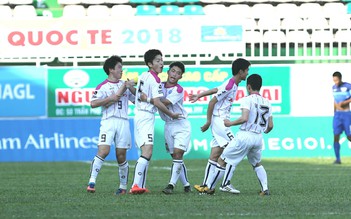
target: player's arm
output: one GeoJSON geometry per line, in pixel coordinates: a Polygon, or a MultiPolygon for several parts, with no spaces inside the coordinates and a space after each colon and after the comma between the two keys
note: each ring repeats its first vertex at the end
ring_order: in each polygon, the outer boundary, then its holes
{"type": "Polygon", "coordinates": [[[343,110],[343,108],[341,104],[343,102],[336,103],[338,102],[334,101],[334,111],[339,110],[343,110]]]}
{"type": "Polygon", "coordinates": [[[127,89],[134,95],[136,95],[136,88],[133,86],[137,85],[135,84],[135,80],[130,80],[128,79],[125,83],[127,89]]]}
{"type": "Polygon", "coordinates": [[[173,119],[177,119],[181,117],[181,114],[177,114],[173,113],[170,111],[168,109],[161,101],[159,97],[155,98],[152,98],[152,102],[153,102],[152,104],[156,106],[159,110],[167,115],[173,119]]]}
{"type": "Polygon", "coordinates": [[[212,117],[215,105],[218,101],[217,97],[213,97],[210,101],[208,105],[207,114],[206,113],[207,117],[207,120],[205,124],[201,127],[201,131],[204,132],[208,129],[211,124],[212,120],[212,117]]]}
{"type": "Polygon", "coordinates": [[[172,104],[172,102],[166,98],[160,98],[160,101],[166,106],[167,106],[172,104]]]}
{"type": "Polygon", "coordinates": [[[206,96],[214,94],[218,92],[218,89],[216,88],[212,88],[214,89],[210,89],[202,92],[198,94],[190,94],[189,96],[191,104],[192,103],[196,102],[199,99],[205,96],[206,96]]]}
{"type": "Polygon", "coordinates": [[[351,102],[351,98],[348,99],[343,101],[339,103],[342,108],[349,106],[349,105],[351,102]]]}
{"type": "Polygon", "coordinates": [[[242,124],[248,121],[249,117],[249,113],[250,111],[248,109],[244,108],[242,108],[242,113],[240,117],[233,121],[227,120],[229,119],[224,120],[224,123],[226,127],[228,127],[242,124]]]}
{"type": "Polygon", "coordinates": [[[114,93],[107,97],[103,99],[92,100],[90,104],[92,108],[100,107],[101,106],[108,107],[117,102],[126,90],[127,89],[126,84],[125,82],[118,90],[117,93],[114,93]]]}
{"type": "Polygon", "coordinates": [[[273,129],[273,118],[271,115],[268,119],[268,125],[265,131],[263,132],[267,134],[268,133],[273,129]]]}
{"type": "MultiPolygon", "coordinates": [[[[140,100],[143,102],[148,102],[148,101],[152,104],[154,105],[154,98],[152,98],[148,99],[148,97],[145,93],[141,92],[140,95],[140,100]]],[[[160,97],[160,101],[166,106],[170,105],[171,104],[173,103],[169,100],[163,97],[160,97]]]]}

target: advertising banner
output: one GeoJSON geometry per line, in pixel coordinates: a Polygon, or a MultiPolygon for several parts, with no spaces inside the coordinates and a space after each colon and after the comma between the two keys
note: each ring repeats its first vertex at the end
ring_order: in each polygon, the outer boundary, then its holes
{"type": "MultiPolygon", "coordinates": [[[[101,116],[101,108],[92,109],[90,106],[90,99],[95,88],[99,84],[107,78],[107,76],[101,67],[75,68],[52,68],[48,70],[48,85],[49,89],[48,100],[48,117],[88,117],[101,116]]],[[[179,82],[185,91],[184,100],[184,105],[190,117],[205,115],[207,111],[207,105],[212,96],[201,98],[195,103],[190,102],[190,94],[195,94],[219,86],[223,81],[232,77],[231,66],[208,66],[206,67],[188,67],[182,78],[179,82]]],[[[269,99],[272,103],[274,114],[286,115],[290,113],[290,68],[285,66],[275,67],[258,66],[250,68],[250,73],[258,73],[262,76],[265,83],[261,90],[261,95],[269,99]],[[279,75],[279,77],[272,77],[272,75],[279,75]]],[[[131,79],[136,77],[146,70],[142,67],[130,67],[128,66],[124,68],[122,79],[131,79]]],[[[245,80],[239,86],[236,99],[233,103],[235,106],[239,106],[238,100],[247,95],[245,80]]],[[[167,81],[167,68],[165,71],[159,75],[162,81],[167,81]]],[[[129,104],[129,115],[134,117],[134,104],[129,104]]],[[[232,113],[239,113],[239,107],[234,107],[232,113]]]]}
{"type": "MultiPolygon", "coordinates": [[[[0,161],[63,161],[90,160],[95,154],[101,112],[99,108],[92,110],[90,106],[91,94],[97,85],[107,78],[101,66],[80,68],[69,67],[59,68],[27,67],[0,67],[0,86],[0,161]]],[[[333,147],[332,118],[333,114],[332,73],[336,71],[343,73],[343,81],[349,82],[351,74],[347,74],[350,64],[326,64],[262,65],[251,66],[249,74],[258,73],[263,77],[264,85],[261,90],[261,95],[266,97],[271,101],[274,112],[274,128],[272,132],[264,136],[264,157],[334,157],[333,147]]],[[[188,112],[192,130],[190,147],[186,154],[184,159],[207,159],[210,152],[211,131],[203,133],[199,129],[205,122],[208,103],[212,97],[203,97],[195,103],[190,103],[189,95],[218,86],[231,76],[230,65],[208,66],[189,66],[179,83],[183,86],[185,91],[184,100],[184,105],[188,112]]],[[[171,157],[165,153],[163,131],[164,122],[156,115],[154,159],[167,159],[171,157]]],[[[236,99],[233,103],[231,119],[235,119],[240,113],[239,105],[241,97],[247,95],[244,81],[240,83],[236,99]]],[[[124,66],[123,79],[133,79],[145,71],[145,66],[124,66]]],[[[340,140],[342,156],[351,156],[351,143],[347,141],[346,137],[343,133],[340,140]]],[[[133,146],[129,153],[129,159],[134,160],[138,158],[138,149],[133,146]]],[[[159,75],[162,81],[166,80],[167,64],[163,72],[159,75]]],[[[130,104],[129,111],[130,120],[134,115],[134,105],[130,104]]],[[[113,154],[106,159],[115,160],[113,154]]],[[[233,131],[237,131],[238,127],[232,127],[233,131]]]]}
{"type": "MultiPolygon", "coordinates": [[[[45,119],[43,120],[0,120],[0,162],[14,162],[35,161],[39,162],[46,161],[79,161],[81,160],[88,161],[93,159],[97,152],[97,147],[100,124],[100,119],[45,119]]],[[[127,159],[131,160],[135,160],[139,157],[137,148],[133,146],[127,153],[127,159]]],[[[114,146],[112,146],[108,159],[115,160],[114,146]]],[[[130,122],[132,134],[133,134],[133,121],[130,122]]],[[[134,146],[134,137],[132,140],[134,146]]]]}
{"type": "Polygon", "coordinates": [[[118,17],[105,18],[86,18],[74,19],[70,18],[42,19],[26,19],[25,21],[14,19],[5,20],[0,23],[0,49],[0,57],[16,57],[20,56],[24,57],[28,56],[33,57],[48,57],[48,50],[53,57],[96,56],[101,56],[110,55],[111,51],[124,56],[137,56],[142,55],[147,50],[151,48],[162,48],[163,54],[211,54],[215,55],[217,51],[221,53],[243,53],[245,46],[243,39],[243,33],[242,22],[236,20],[211,18],[204,16],[165,16],[157,20],[157,25],[153,27],[149,27],[151,23],[155,23],[154,17],[150,16],[142,16],[118,17]],[[217,48],[221,48],[220,52],[217,48]]]}
{"type": "Polygon", "coordinates": [[[46,116],[46,69],[28,66],[24,66],[22,67],[0,67],[0,117],[33,117],[46,116]]]}
{"type": "Polygon", "coordinates": [[[48,76],[48,117],[82,117],[101,116],[101,108],[90,108],[90,100],[93,92],[97,86],[107,78],[106,73],[100,68],[84,68],[80,69],[64,68],[55,68],[49,69],[48,76]]]}
{"type": "MultiPolygon", "coordinates": [[[[97,152],[97,147],[100,119],[47,119],[43,120],[0,120],[0,162],[11,162],[34,161],[38,162],[47,161],[89,161],[94,157],[97,152]]],[[[285,117],[276,117],[274,120],[275,126],[271,133],[264,135],[263,146],[263,158],[324,157],[334,158],[333,144],[332,121],[332,117],[295,117],[291,118],[285,117]]],[[[200,128],[205,122],[205,118],[190,118],[191,126],[191,141],[188,150],[185,154],[184,159],[207,159],[211,151],[210,143],[212,139],[210,130],[203,133],[200,128]]],[[[164,122],[159,118],[156,119],[155,134],[155,142],[152,159],[156,160],[165,159],[171,159],[170,155],[166,153],[164,139],[164,122]]],[[[346,138],[346,136],[341,136],[340,142],[342,156],[351,156],[351,144],[346,138]]],[[[127,160],[137,160],[139,156],[139,149],[135,147],[133,138],[133,146],[127,153],[127,160]]],[[[115,160],[114,148],[111,148],[111,151],[106,160],[115,160]]],[[[133,120],[130,121],[132,136],[134,136],[133,120]]],[[[238,130],[238,127],[231,127],[234,133],[238,130]]]]}
{"type": "MultiPolygon", "coordinates": [[[[274,117],[274,129],[268,134],[264,134],[263,147],[263,158],[306,158],[327,157],[334,158],[333,140],[332,117],[274,117]]],[[[200,158],[205,159],[209,157],[211,148],[210,143],[212,139],[211,131],[201,132],[200,127],[205,124],[206,120],[205,118],[190,118],[191,126],[191,142],[188,150],[185,154],[185,159],[196,159],[200,158]]],[[[155,138],[157,143],[155,145],[153,155],[153,159],[160,159],[171,158],[165,152],[163,132],[164,129],[162,120],[157,120],[155,129],[156,134],[155,138]]],[[[348,141],[345,135],[342,135],[340,141],[342,156],[351,156],[351,142],[348,141]]],[[[235,134],[238,130],[238,126],[233,126],[232,130],[235,134]]]]}

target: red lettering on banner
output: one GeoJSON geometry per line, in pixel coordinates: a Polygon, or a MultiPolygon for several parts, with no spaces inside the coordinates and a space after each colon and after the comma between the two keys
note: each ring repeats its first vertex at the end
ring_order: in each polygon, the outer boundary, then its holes
{"type": "Polygon", "coordinates": [[[112,44],[111,40],[109,40],[111,37],[110,32],[111,34],[111,30],[102,30],[102,44],[112,44]]]}
{"type": "Polygon", "coordinates": [[[90,105],[90,100],[94,89],[56,89],[56,105],[59,106],[78,105],[90,105]]]}
{"type": "MultiPolygon", "coordinates": [[[[198,94],[206,90],[202,89],[188,88],[185,88],[184,92],[184,96],[183,100],[186,102],[190,102],[190,95],[195,94],[193,93],[198,94]]],[[[209,100],[209,96],[204,96],[206,97],[203,97],[197,100],[196,102],[208,102],[209,100]]]]}
{"type": "Polygon", "coordinates": [[[57,94],[57,105],[61,105],[61,103],[68,103],[69,101],[69,93],[68,91],[62,92],[58,91],[57,94]]]}
{"type": "Polygon", "coordinates": [[[238,89],[236,95],[235,101],[236,99],[236,101],[244,97],[245,97],[245,91],[242,89],[238,89]]]}
{"type": "MultiPolygon", "coordinates": [[[[107,40],[111,38],[112,37],[108,34],[111,33],[111,30],[102,30],[101,33],[101,43],[104,44],[110,44],[113,42],[107,40]]],[[[99,42],[97,42],[97,37],[99,33],[99,30],[88,30],[87,32],[90,36],[90,42],[91,44],[95,44],[99,42]]]]}
{"type": "Polygon", "coordinates": [[[47,42],[52,45],[57,45],[61,44],[63,40],[63,36],[62,36],[61,32],[57,31],[51,31],[47,34],[46,38],[47,42]],[[56,39],[52,36],[56,36],[54,35],[58,36],[56,38],[58,39],[56,39]]]}
{"type": "Polygon", "coordinates": [[[26,33],[23,33],[19,31],[15,31],[11,32],[8,36],[8,41],[11,45],[16,46],[25,46],[26,44],[34,46],[39,46],[43,44],[44,42],[44,35],[47,43],[51,45],[58,45],[63,44],[64,40],[71,45],[77,45],[79,41],[74,41],[72,38],[73,35],[77,34],[78,30],[72,30],[65,34],[59,31],[53,30],[55,31],[50,31],[46,33],[43,33],[43,31],[29,31],[26,33]],[[26,35],[27,33],[27,38],[26,40],[26,35]]]}
{"type": "Polygon", "coordinates": [[[280,94],[279,90],[277,89],[275,89],[275,95],[277,98],[278,101],[280,97],[279,93],[280,94]]]}
{"type": "Polygon", "coordinates": [[[281,89],[278,89],[281,87],[267,87],[263,89],[262,90],[262,96],[275,103],[280,102],[281,102],[281,89]]]}
{"type": "Polygon", "coordinates": [[[184,94],[183,101],[187,102],[188,100],[189,102],[190,96],[189,98],[190,94],[193,94],[193,90],[192,89],[189,94],[189,91],[185,90],[184,89],[184,94]]]}
{"type": "Polygon", "coordinates": [[[36,38],[37,38],[37,40],[35,43],[34,40],[33,31],[30,31],[28,34],[28,40],[31,45],[38,45],[42,44],[43,40],[43,35],[42,31],[39,31],[39,32],[36,38]]]}
{"type": "Polygon", "coordinates": [[[74,91],[73,93],[72,91],[72,103],[76,104],[77,103],[81,103],[82,101],[82,92],[78,91],[74,91]]]}
{"type": "Polygon", "coordinates": [[[8,36],[8,41],[11,45],[18,46],[25,46],[25,35],[19,31],[13,31],[15,32],[11,32],[8,36]]]}
{"type": "MultiPolygon", "coordinates": [[[[266,86],[261,88],[260,94],[264,97],[271,101],[271,103],[281,103],[282,101],[281,87],[279,86],[266,86]]],[[[248,94],[247,93],[245,89],[239,87],[237,92],[235,100],[238,100],[244,97],[248,94]]]]}
{"type": "Polygon", "coordinates": [[[68,32],[66,36],[66,39],[69,44],[73,45],[77,45],[78,43],[78,41],[74,41],[72,40],[72,36],[73,34],[77,34],[78,31],[76,30],[72,30],[68,32]]]}
{"type": "Polygon", "coordinates": [[[96,34],[100,31],[96,30],[88,30],[87,33],[90,34],[90,43],[92,44],[96,44],[96,34]]]}

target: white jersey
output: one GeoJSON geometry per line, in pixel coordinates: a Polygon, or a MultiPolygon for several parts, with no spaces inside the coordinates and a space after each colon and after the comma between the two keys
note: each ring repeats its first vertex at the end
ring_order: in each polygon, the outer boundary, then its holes
{"type": "Polygon", "coordinates": [[[218,116],[222,118],[226,118],[229,119],[232,105],[232,102],[235,100],[236,94],[238,87],[235,83],[235,80],[231,77],[218,87],[217,86],[218,92],[214,95],[217,99],[219,101],[215,104],[213,114],[214,116],[218,116]]]}
{"type": "MultiPolygon", "coordinates": [[[[125,119],[128,119],[128,100],[132,101],[134,104],[135,98],[135,96],[128,90],[126,90],[117,102],[107,107],[102,107],[102,120],[109,119],[107,118],[113,117],[125,119]]],[[[124,81],[120,80],[116,82],[112,82],[106,79],[96,87],[96,88],[91,99],[91,101],[99,99],[103,99],[113,94],[116,94],[117,92],[124,83],[124,81]]]]}
{"type": "Polygon", "coordinates": [[[145,102],[140,101],[140,94],[141,92],[145,93],[149,98],[163,97],[162,87],[160,79],[157,75],[157,74],[151,71],[148,72],[145,72],[141,74],[138,78],[136,93],[135,105],[137,110],[146,111],[150,112],[151,113],[155,113],[157,112],[157,108],[153,104],[145,102]]]}
{"type": "Polygon", "coordinates": [[[250,95],[245,97],[241,99],[241,104],[240,108],[243,109],[248,109],[249,111],[249,117],[248,121],[244,123],[240,126],[240,130],[244,131],[248,131],[260,134],[266,130],[268,123],[268,118],[272,116],[272,108],[270,102],[265,98],[258,94],[252,94],[250,95]]]}
{"type": "MultiPolygon", "coordinates": [[[[166,82],[161,83],[162,86],[163,95],[163,98],[167,99],[172,103],[167,106],[168,110],[176,114],[180,114],[185,118],[186,118],[188,114],[187,113],[183,106],[184,90],[178,83],[176,86],[168,87],[166,87],[166,82]]],[[[160,111],[159,110],[160,117],[166,122],[167,122],[174,120],[162,112],[160,111]]]]}

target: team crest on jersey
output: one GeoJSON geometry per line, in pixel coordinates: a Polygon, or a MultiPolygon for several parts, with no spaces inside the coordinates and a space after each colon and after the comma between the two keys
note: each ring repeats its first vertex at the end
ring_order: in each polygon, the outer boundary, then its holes
{"type": "Polygon", "coordinates": [[[228,91],[223,91],[219,94],[217,95],[220,96],[221,96],[221,95],[226,93],[228,91]]]}
{"type": "Polygon", "coordinates": [[[93,93],[93,98],[96,98],[97,96],[98,91],[96,89],[93,93]]]}
{"type": "Polygon", "coordinates": [[[347,91],[347,87],[342,87],[340,88],[341,92],[346,92],[347,91]]]}
{"type": "Polygon", "coordinates": [[[169,89],[168,94],[171,94],[172,92],[172,90],[170,90],[169,89]]]}

